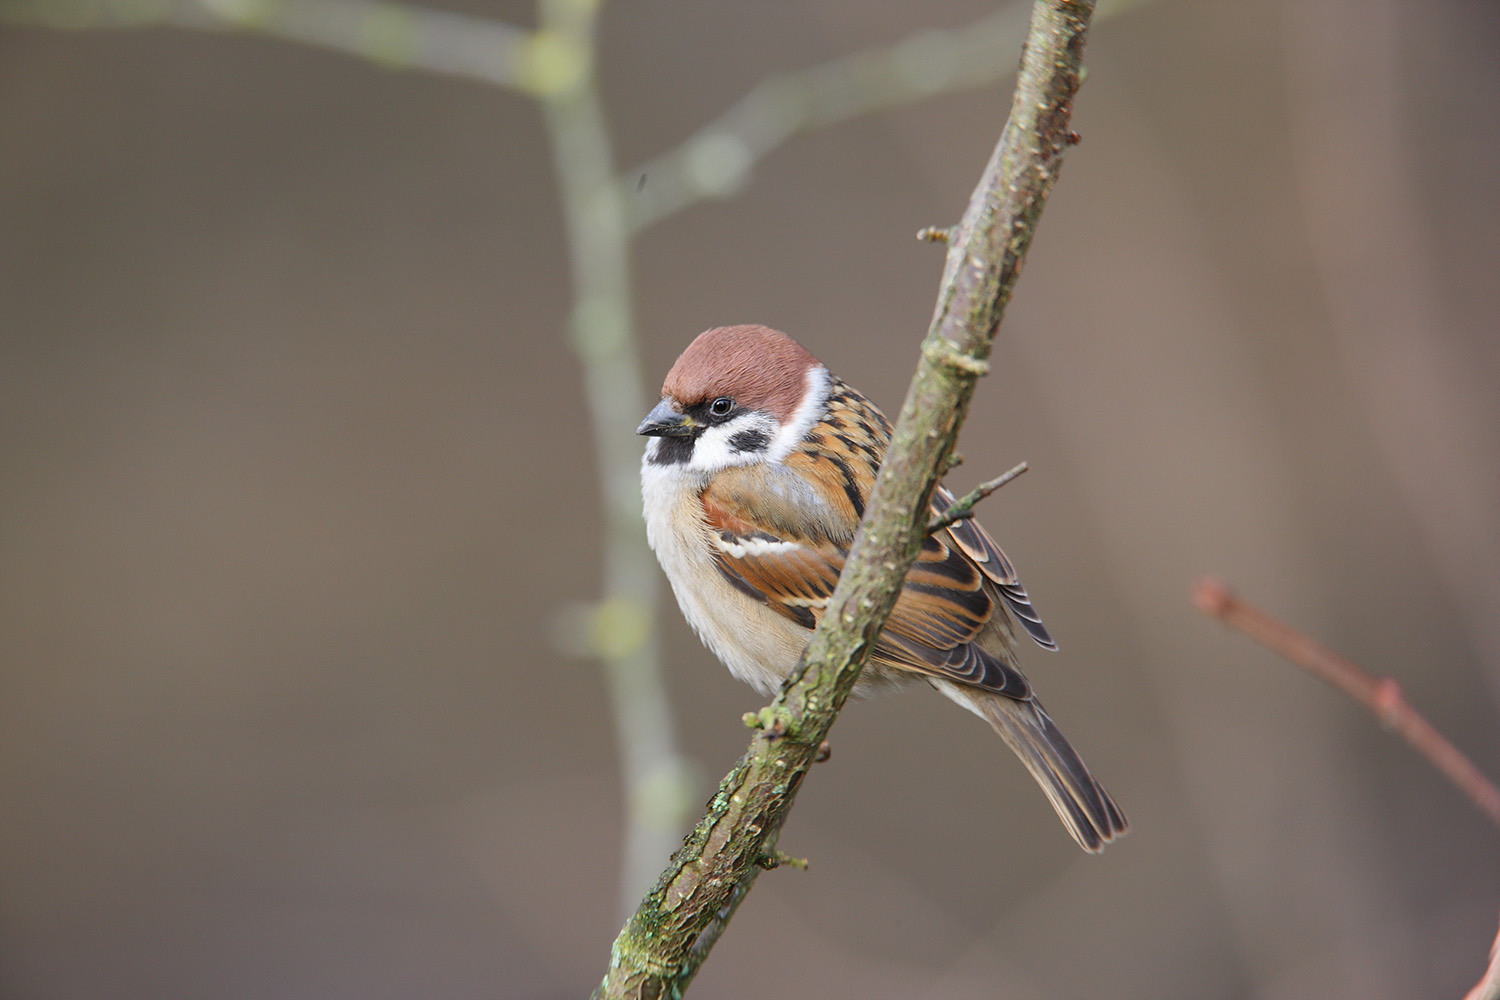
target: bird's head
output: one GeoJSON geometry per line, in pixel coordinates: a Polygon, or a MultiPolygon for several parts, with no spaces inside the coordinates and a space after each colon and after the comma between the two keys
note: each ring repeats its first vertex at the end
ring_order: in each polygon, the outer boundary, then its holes
{"type": "Polygon", "coordinates": [[[802,440],[821,414],[829,393],[830,373],[813,355],[786,335],[762,326],[731,326],[711,329],[698,336],[679,357],[664,381],[661,400],[638,426],[637,433],[652,437],[646,452],[646,464],[663,467],[676,466],[686,472],[709,474],[731,466],[782,461],[802,440]]]}

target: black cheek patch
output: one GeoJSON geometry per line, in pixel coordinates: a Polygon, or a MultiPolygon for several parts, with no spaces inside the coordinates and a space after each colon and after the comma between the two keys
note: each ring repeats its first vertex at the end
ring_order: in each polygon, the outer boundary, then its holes
{"type": "Polygon", "coordinates": [[[733,450],[741,453],[759,451],[764,449],[768,444],[770,439],[767,434],[759,430],[752,429],[738,432],[731,436],[728,443],[733,450]]]}
{"type": "Polygon", "coordinates": [[[689,461],[693,453],[695,438],[691,437],[660,437],[654,453],[650,458],[651,464],[658,465],[684,464],[689,461]]]}

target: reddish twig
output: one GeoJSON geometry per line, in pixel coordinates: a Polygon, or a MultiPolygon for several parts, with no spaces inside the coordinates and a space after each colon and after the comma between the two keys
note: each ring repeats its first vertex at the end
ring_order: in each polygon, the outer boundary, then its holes
{"type": "Polygon", "coordinates": [[[1500,996],[1500,934],[1498,934],[1490,952],[1490,963],[1484,976],[1466,995],[1465,1000],[1494,1000],[1500,996]]]}
{"type": "MultiPolygon", "coordinates": [[[[1352,697],[1372,712],[1388,728],[1395,730],[1461,791],[1500,829],[1500,792],[1472,762],[1407,703],[1396,680],[1375,677],[1304,634],[1239,599],[1221,581],[1205,576],[1194,586],[1193,601],[1203,614],[1219,619],[1352,697]]],[[[1466,995],[1465,1000],[1500,1000],[1500,935],[1496,936],[1486,974],[1466,995]]]]}
{"type": "Polygon", "coordinates": [[[1394,730],[1466,795],[1495,826],[1500,830],[1500,790],[1464,755],[1406,701],[1398,683],[1390,678],[1376,678],[1302,633],[1239,599],[1222,582],[1206,577],[1197,582],[1192,599],[1201,612],[1222,621],[1336,687],[1370,710],[1387,728],[1394,730]]]}

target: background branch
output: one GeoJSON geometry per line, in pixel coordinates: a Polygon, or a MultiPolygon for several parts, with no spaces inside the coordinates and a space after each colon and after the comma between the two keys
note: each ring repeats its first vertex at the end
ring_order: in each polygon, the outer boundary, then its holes
{"type": "Polygon", "coordinates": [[[1026,8],[1020,3],[1005,6],[961,29],[923,31],[889,45],[854,53],[818,66],[765,78],[716,119],[703,126],[681,145],[627,171],[619,180],[623,188],[640,193],[630,199],[630,224],[639,230],[701,200],[730,197],[742,189],[756,163],[796,136],[874,112],[909,105],[938,94],[989,85],[1014,72],[1014,64],[995,55],[1016,51],[1026,34],[1026,8]]]}
{"type": "MultiPolygon", "coordinates": [[[[705,125],[677,147],[627,171],[620,180],[623,189],[633,192],[628,202],[632,229],[642,229],[702,200],[731,197],[748,181],[754,165],[794,137],[874,112],[908,106],[935,96],[991,85],[1014,73],[1014,65],[994,53],[1015,51],[1025,36],[1027,25],[1025,4],[1013,3],[958,29],[921,31],[890,45],[851,54],[818,66],[774,76],[763,80],[718,118],[705,125]]],[[[1142,0],[1116,0],[1099,4],[1098,16],[1124,11],[1142,0]]]]}
{"type": "Polygon", "coordinates": [[[598,4],[585,0],[550,0],[541,4],[541,35],[558,40],[558,50],[576,52],[578,64],[589,71],[572,74],[568,84],[540,93],[567,230],[573,301],[569,319],[570,343],[582,368],[605,512],[603,590],[581,630],[589,637],[589,650],[604,666],[624,790],[626,822],[619,900],[622,914],[652,880],[663,858],[675,848],[692,802],[690,770],[677,750],[655,623],[660,605],[660,573],[645,544],[639,492],[639,443],[633,429],[648,406],[633,323],[628,240],[619,194],[613,183],[613,154],[594,72],[598,4]]]}
{"type": "Polygon", "coordinates": [[[1465,1000],[1497,1000],[1500,996],[1500,932],[1491,946],[1488,965],[1485,973],[1481,979],[1465,996],[1465,1000]]]}
{"type": "MultiPolygon", "coordinates": [[[[1496,827],[1500,829],[1500,791],[1471,761],[1406,701],[1397,682],[1391,678],[1378,678],[1299,631],[1238,598],[1226,585],[1206,576],[1196,583],[1192,597],[1199,610],[1241,632],[1343,692],[1370,711],[1383,725],[1397,733],[1466,796],[1496,827]]],[[[1465,1000],[1497,1000],[1500,996],[1500,933],[1490,948],[1488,969],[1479,982],[1466,994],[1465,1000]]]]}
{"type": "Polygon", "coordinates": [[[1224,584],[1211,578],[1203,578],[1195,585],[1194,602],[1198,609],[1248,636],[1345,693],[1369,710],[1383,725],[1397,733],[1453,783],[1500,830],[1500,791],[1472,762],[1406,701],[1397,682],[1390,678],[1376,678],[1304,634],[1238,598],[1224,584]]]}
{"type": "Polygon", "coordinates": [[[719,933],[757,876],[760,860],[770,854],[799,787],[854,683],[926,534],[928,501],[952,448],[1042,208],[1056,178],[1067,143],[1071,104],[1080,82],[1082,49],[1093,2],[1036,2],[1008,122],[952,240],[935,313],[886,458],[840,580],[798,669],[775,701],[760,713],[764,729],[720,786],[704,816],[617,938],[597,997],[676,996],[688,985],[707,954],[703,932],[719,933]]]}
{"type": "Polygon", "coordinates": [[[0,19],[64,29],[128,28],[160,25],[210,31],[241,31],[337,51],[393,67],[411,67],[539,94],[555,88],[582,71],[577,59],[551,36],[539,35],[499,21],[386,0],[128,0],[3,0],[0,4],[0,19]]]}

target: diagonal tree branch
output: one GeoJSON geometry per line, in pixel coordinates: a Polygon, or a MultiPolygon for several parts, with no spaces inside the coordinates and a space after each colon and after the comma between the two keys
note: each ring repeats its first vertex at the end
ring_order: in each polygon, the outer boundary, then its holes
{"type": "Polygon", "coordinates": [[[928,501],[947,461],[1044,205],[1068,145],[1071,107],[1080,82],[1083,43],[1094,4],[1089,0],[1038,0],[1034,6],[1009,120],[950,245],[938,301],[914,379],[896,425],[891,445],[835,593],[795,673],[776,700],[760,712],[761,731],[708,805],[707,812],[620,933],[596,997],[677,997],[685,990],[774,847],[798,789],[854,683],[926,534],[928,501]]]}

